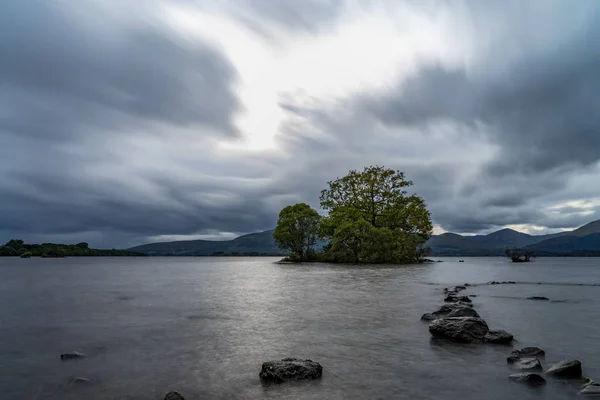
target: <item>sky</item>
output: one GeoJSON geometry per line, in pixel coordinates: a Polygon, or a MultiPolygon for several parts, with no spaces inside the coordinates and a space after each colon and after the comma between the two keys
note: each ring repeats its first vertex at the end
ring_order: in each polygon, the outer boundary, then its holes
{"type": "Polygon", "coordinates": [[[333,0],[82,0],[76,1],[2,0],[0,8],[0,243],[16,237],[32,243],[88,241],[93,247],[124,248],[148,242],[188,239],[229,239],[239,235],[274,228],[281,207],[303,201],[318,209],[319,192],[332,180],[369,165],[380,165],[404,171],[431,211],[436,233],[448,231],[466,234],[486,233],[506,227],[534,234],[570,229],[600,218],[600,3],[594,0],[467,1],[333,0]]]}

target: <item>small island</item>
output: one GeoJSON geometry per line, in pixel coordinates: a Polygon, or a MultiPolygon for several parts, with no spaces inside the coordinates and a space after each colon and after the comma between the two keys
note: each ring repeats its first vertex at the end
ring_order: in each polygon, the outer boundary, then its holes
{"type": "Polygon", "coordinates": [[[146,256],[146,254],[132,251],[111,249],[90,249],[88,243],[82,242],[75,244],[57,244],[53,243],[33,244],[27,244],[22,240],[16,239],[12,239],[5,244],[0,246],[0,256],[9,256],[25,258],[37,257],[46,258],[80,257],[99,256],[146,256]]]}
{"type": "Polygon", "coordinates": [[[328,182],[329,188],[321,191],[320,202],[321,208],[329,213],[324,217],[307,204],[303,203],[288,206],[281,210],[274,233],[274,240],[278,247],[291,253],[284,260],[293,262],[316,261],[339,263],[364,263],[411,264],[424,262],[429,250],[425,245],[432,232],[432,224],[430,214],[423,199],[415,194],[408,194],[406,189],[414,183],[406,179],[403,172],[378,166],[370,166],[361,171],[352,170],[344,177],[328,182]]]}
{"type": "Polygon", "coordinates": [[[522,249],[514,248],[512,250],[507,248],[505,251],[505,255],[513,261],[511,262],[530,262],[531,258],[535,258],[534,252],[530,250],[526,249],[522,249]]]}

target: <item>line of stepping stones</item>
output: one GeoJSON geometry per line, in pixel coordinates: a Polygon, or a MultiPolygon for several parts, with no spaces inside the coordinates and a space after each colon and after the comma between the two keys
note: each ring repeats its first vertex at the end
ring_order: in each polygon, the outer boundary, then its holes
{"type": "MultiPolygon", "coordinates": [[[[513,341],[513,335],[503,330],[490,330],[487,324],[473,308],[472,300],[467,296],[459,294],[470,286],[466,284],[444,289],[445,303],[439,310],[425,314],[421,317],[421,321],[430,321],[429,331],[433,337],[461,343],[478,343],[507,344],[513,341]]],[[[534,386],[544,385],[546,381],[543,376],[531,371],[544,371],[540,359],[545,357],[545,353],[542,349],[535,347],[527,347],[512,351],[506,362],[514,368],[523,372],[510,374],[508,379],[534,386]]],[[[569,380],[580,385],[579,395],[600,395],[600,384],[588,378],[582,377],[582,366],[580,360],[565,360],[553,365],[545,371],[544,375],[569,380]]],[[[487,284],[515,284],[511,281],[501,282],[492,281],[487,284]]]]}

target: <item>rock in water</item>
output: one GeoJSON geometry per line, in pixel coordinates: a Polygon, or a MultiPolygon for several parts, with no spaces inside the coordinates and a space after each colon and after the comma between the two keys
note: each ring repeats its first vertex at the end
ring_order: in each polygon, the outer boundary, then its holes
{"type": "Polygon", "coordinates": [[[516,369],[530,371],[536,370],[540,371],[543,369],[540,361],[536,358],[522,358],[518,360],[517,360],[513,365],[516,369]]]}
{"type": "Polygon", "coordinates": [[[183,396],[178,392],[174,391],[170,391],[172,392],[167,393],[164,399],[165,400],[185,400],[183,396]]]}
{"type": "Polygon", "coordinates": [[[527,357],[527,358],[536,357],[544,357],[546,353],[542,349],[535,347],[527,347],[512,351],[510,356],[507,359],[507,363],[511,364],[522,358],[527,357]]]}
{"type": "Polygon", "coordinates": [[[433,337],[447,339],[456,342],[468,343],[480,341],[483,341],[484,336],[488,333],[489,329],[487,324],[483,319],[474,317],[449,317],[435,320],[429,325],[429,331],[433,337]]]}
{"type": "Polygon", "coordinates": [[[259,376],[261,380],[271,382],[279,383],[291,380],[303,380],[320,378],[322,375],[322,366],[317,362],[310,360],[303,360],[295,358],[287,358],[280,361],[269,361],[262,364],[262,368],[259,376]]]}
{"type": "Polygon", "coordinates": [[[510,343],[514,339],[513,335],[503,330],[491,330],[485,335],[484,340],[489,343],[500,344],[506,344],[510,343]]]}
{"type": "Polygon", "coordinates": [[[532,300],[541,300],[545,301],[549,300],[549,298],[541,296],[530,296],[532,297],[528,297],[527,299],[532,300]]]}
{"type": "Polygon", "coordinates": [[[471,305],[464,305],[460,303],[444,304],[439,310],[431,313],[427,313],[422,316],[420,320],[430,321],[441,318],[446,317],[473,317],[480,318],[479,314],[473,309],[471,305]]]}
{"type": "Polygon", "coordinates": [[[549,368],[545,373],[549,375],[561,378],[580,378],[582,374],[582,368],[580,360],[567,360],[558,363],[549,368]]]}
{"type": "Polygon", "coordinates": [[[600,395],[600,386],[599,386],[592,384],[586,386],[581,390],[579,392],[580,395],[583,395],[596,396],[600,395]]]}
{"type": "Polygon", "coordinates": [[[87,378],[75,376],[69,379],[69,385],[84,383],[91,383],[91,380],[87,378]]]}
{"type": "Polygon", "coordinates": [[[61,360],[77,359],[81,358],[85,358],[86,356],[85,354],[78,352],[73,352],[69,353],[65,353],[60,355],[61,360]]]}
{"type": "Polygon", "coordinates": [[[545,379],[541,376],[537,374],[533,373],[518,373],[509,375],[509,379],[518,382],[525,383],[532,386],[538,386],[543,385],[546,383],[545,379]]]}
{"type": "Polygon", "coordinates": [[[446,302],[461,302],[470,303],[473,301],[467,296],[458,296],[454,294],[448,294],[446,298],[443,300],[446,302]]]}

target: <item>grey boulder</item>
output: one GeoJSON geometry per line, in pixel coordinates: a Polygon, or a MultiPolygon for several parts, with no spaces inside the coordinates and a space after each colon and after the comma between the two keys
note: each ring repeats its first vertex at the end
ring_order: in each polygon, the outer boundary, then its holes
{"type": "Polygon", "coordinates": [[[429,331],[432,336],[436,338],[441,338],[456,342],[464,343],[479,342],[483,341],[485,336],[489,332],[489,327],[483,319],[474,317],[449,317],[434,320],[429,326],[429,331]]]}
{"type": "Polygon", "coordinates": [[[530,358],[532,357],[537,358],[545,356],[545,351],[537,347],[524,347],[526,348],[519,349],[512,351],[510,356],[507,359],[507,363],[511,364],[522,358],[530,358]]]}
{"type": "Polygon", "coordinates": [[[448,294],[446,298],[443,300],[446,302],[461,302],[470,303],[473,301],[467,296],[459,296],[455,294],[448,294]]]}
{"type": "Polygon", "coordinates": [[[503,330],[490,330],[484,337],[484,341],[489,343],[498,344],[507,344],[513,341],[514,337],[513,335],[503,330]]]}
{"type": "Polygon", "coordinates": [[[538,386],[543,385],[546,383],[545,379],[541,376],[537,374],[533,373],[517,373],[509,375],[509,379],[513,380],[513,381],[527,384],[531,386],[538,386]]]}
{"type": "Polygon", "coordinates": [[[441,318],[446,317],[473,317],[480,318],[479,314],[473,309],[471,305],[466,305],[459,303],[443,304],[439,310],[431,313],[427,313],[422,316],[420,320],[430,321],[441,318]]]}
{"type": "Polygon", "coordinates": [[[582,368],[580,360],[566,360],[553,365],[545,373],[549,375],[561,378],[566,378],[570,379],[575,378],[580,378],[582,375],[582,368]]]}
{"type": "Polygon", "coordinates": [[[280,383],[292,380],[301,380],[316,379],[322,377],[322,366],[317,362],[310,360],[303,360],[295,358],[287,358],[280,361],[270,361],[263,363],[259,376],[262,381],[269,382],[280,383]]]}
{"type": "Polygon", "coordinates": [[[543,369],[540,361],[536,358],[522,358],[518,360],[513,364],[514,368],[521,370],[531,371],[538,370],[536,371],[540,371],[543,369]]]}

